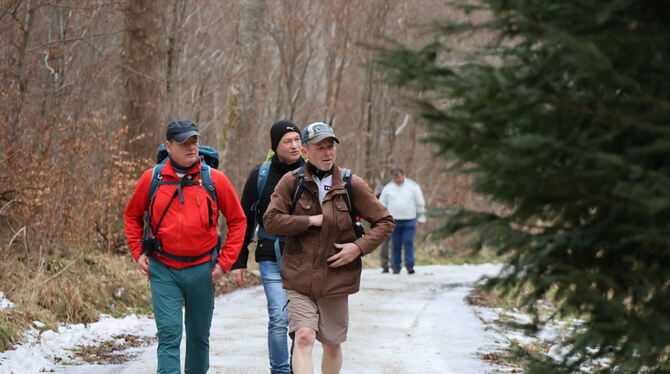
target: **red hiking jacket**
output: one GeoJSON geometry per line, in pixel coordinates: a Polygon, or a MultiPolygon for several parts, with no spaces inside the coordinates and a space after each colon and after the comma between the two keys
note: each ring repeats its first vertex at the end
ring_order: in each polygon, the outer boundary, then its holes
{"type": "MultiPolygon", "coordinates": [[[[211,175],[218,199],[218,207],[203,186],[189,186],[182,189],[184,203],[180,203],[179,196],[174,198],[161,224],[156,237],[161,239],[163,250],[177,256],[197,256],[209,251],[217,244],[218,236],[217,227],[219,211],[226,217],[227,235],[222,240],[224,244],[220,251],[218,263],[224,272],[228,271],[236,260],[241,249],[246,229],[246,218],[236,193],[229,180],[221,171],[211,168],[211,175]]],[[[153,168],[142,174],[124,213],[125,233],[130,250],[136,262],[141,255],[144,223],[144,212],[149,204],[149,191],[153,168]]],[[[157,188],[152,206],[152,231],[153,231],[178,185],[162,185],[157,188]]],[[[170,267],[179,269],[211,261],[211,256],[207,256],[192,262],[186,263],[151,254],[153,257],[170,267]]],[[[180,181],[168,159],[161,172],[164,181],[180,181]]],[[[200,181],[200,164],[188,173],[195,174],[194,181],[200,181]]]]}

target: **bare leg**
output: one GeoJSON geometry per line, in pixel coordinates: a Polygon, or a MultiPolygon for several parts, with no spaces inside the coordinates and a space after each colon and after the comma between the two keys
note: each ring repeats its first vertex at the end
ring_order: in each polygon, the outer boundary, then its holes
{"type": "Polygon", "coordinates": [[[316,335],[316,331],[309,328],[300,328],[295,333],[295,344],[292,358],[293,370],[294,374],[313,374],[312,351],[316,335]]]}
{"type": "Polygon", "coordinates": [[[340,344],[334,345],[322,344],[323,348],[322,368],[322,374],[339,374],[342,364],[342,352],[340,344]]]}

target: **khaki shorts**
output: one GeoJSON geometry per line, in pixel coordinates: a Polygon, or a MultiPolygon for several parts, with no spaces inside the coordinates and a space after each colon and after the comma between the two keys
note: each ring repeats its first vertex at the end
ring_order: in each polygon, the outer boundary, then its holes
{"type": "Polygon", "coordinates": [[[309,328],[316,331],[316,339],[323,344],[335,345],[346,341],[348,326],[348,295],[331,297],[320,298],[316,299],[292,290],[287,290],[288,304],[289,334],[293,339],[295,331],[301,328],[309,328]]]}

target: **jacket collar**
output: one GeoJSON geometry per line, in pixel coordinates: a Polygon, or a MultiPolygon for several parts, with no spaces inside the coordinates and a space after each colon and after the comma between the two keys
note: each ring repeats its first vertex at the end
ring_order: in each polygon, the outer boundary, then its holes
{"type": "MultiPolygon", "coordinates": [[[[335,165],[333,169],[332,176],[332,182],[331,191],[340,188],[344,188],[344,183],[342,179],[342,173],[340,168],[335,165]]],[[[308,167],[303,167],[304,181],[313,181],[313,176],[310,172],[308,167]]]]}
{"type": "MultiPolygon", "coordinates": [[[[168,176],[172,177],[176,179],[180,179],[177,175],[173,167],[171,159],[168,158],[161,172],[162,176],[168,176]]],[[[190,170],[188,174],[197,174],[199,175],[201,168],[202,164],[202,160],[200,160],[196,166],[191,170],[190,170]]]]}
{"type": "Polygon", "coordinates": [[[279,173],[284,174],[305,165],[304,159],[301,156],[295,163],[289,164],[284,163],[279,160],[276,154],[271,158],[271,170],[275,171],[279,173]]]}

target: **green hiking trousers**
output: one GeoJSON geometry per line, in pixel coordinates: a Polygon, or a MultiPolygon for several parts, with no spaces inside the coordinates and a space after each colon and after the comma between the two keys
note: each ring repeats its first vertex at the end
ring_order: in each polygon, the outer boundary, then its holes
{"type": "Polygon", "coordinates": [[[153,310],[157,328],[158,342],[157,355],[158,363],[157,374],[180,374],[180,344],[182,336],[182,323],[184,319],[186,331],[186,347],[185,374],[205,374],[209,367],[209,337],[214,305],[214,289],[211,279],[211,266],[209,262],[181,269],[173,269],[151,257],[149,268],[153,310]],[[182,306],[184,306],[185,318],[182,318],[182,306]]]}

